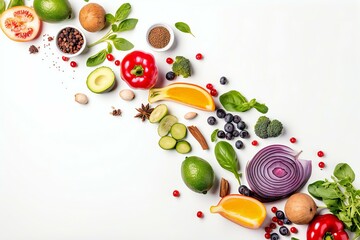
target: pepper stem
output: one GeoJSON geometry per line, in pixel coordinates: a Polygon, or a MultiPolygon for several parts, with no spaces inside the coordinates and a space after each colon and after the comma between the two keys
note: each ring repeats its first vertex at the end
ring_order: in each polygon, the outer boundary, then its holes
{"type": "Polygon", "coordinates": [[[130,72],[131,74],[136,76],[138,77],[143,75],[144,73],[144,68],[140,65],[135,65],[134,67],[130,72]]]}

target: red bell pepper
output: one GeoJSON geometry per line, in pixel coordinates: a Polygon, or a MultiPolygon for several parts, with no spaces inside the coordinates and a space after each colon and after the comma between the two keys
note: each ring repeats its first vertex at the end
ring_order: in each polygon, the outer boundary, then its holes
{"type": "Polygon", "coordinates": [[[319,215],[314,218],[310,223],[308,226],[307,233],[307,240],[349,240],[349,236],[348,235],[344,229],[344,225],[342,221],[338,219],[335,215],[331,214],[326,214],[322,215],[319,215]]]}
{"type": "Polygon", "coordinates": [[[121,68],[120,72],[121,74],[121,78],[131,87],[137,89],[149,89],[153,87],[156,83],[158,76],[158,69],[156,65],[154,56],[152,54],[141,51],[133,51],[124,57],[121,63],[121,68]]]}

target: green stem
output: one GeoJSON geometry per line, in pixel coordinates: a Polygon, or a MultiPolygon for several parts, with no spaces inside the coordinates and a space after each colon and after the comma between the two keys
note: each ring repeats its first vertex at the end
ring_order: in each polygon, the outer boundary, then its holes
{"type": "Polygon", "coordinates": [[[112,29],[110,29],[102,38],[97,41],[93,43],[88,45],[87,47],[90,48],[98,44],[107,40],[109,36],[113,33],[112,29]]]}

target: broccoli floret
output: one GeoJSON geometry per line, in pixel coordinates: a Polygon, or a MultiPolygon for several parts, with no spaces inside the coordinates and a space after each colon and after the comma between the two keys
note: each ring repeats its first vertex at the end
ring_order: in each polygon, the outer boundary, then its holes
{"type": "Polygon", "coordinates": [[[177,76],[181,75],[182,77],[186,78],[190,76],[191,76],[191,67],[190,60],[182,56],[176,56],[175,61],[172,66],[172,70],[177,76]]]}
{"type": "Polygon", "coordinates": [[[275,119],[271,121],[267,128],[267,133],[269,137],[275,137],[279,136],[282,132],[283,128],[283,126],[281,122],[275,119]]]}
{"type": "Polygon", "coordinates": [[[260,116],[262,117],[259,117],[256,123],[254,128],[255,132],[255,134],[259,137],[263,139],[265,139],[269,137],[268,135],[268,131],[267,130],[270,123],[271,122],[269,118],[265,116],[260,116]]]}

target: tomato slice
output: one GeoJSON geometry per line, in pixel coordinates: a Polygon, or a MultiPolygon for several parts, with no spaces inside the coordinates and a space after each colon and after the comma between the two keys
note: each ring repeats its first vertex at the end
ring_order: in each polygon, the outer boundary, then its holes
{"type": "Polygon", "coordinates": [[[41,28],[41,21],[34,10],[32,8],[25,6],[17,6],[9,9],[3,12],[1,16],[0,22],[1,28],[5,35],[12,40],[22,42],[30,41],[34,39],[39,35],[41,28]]]}

